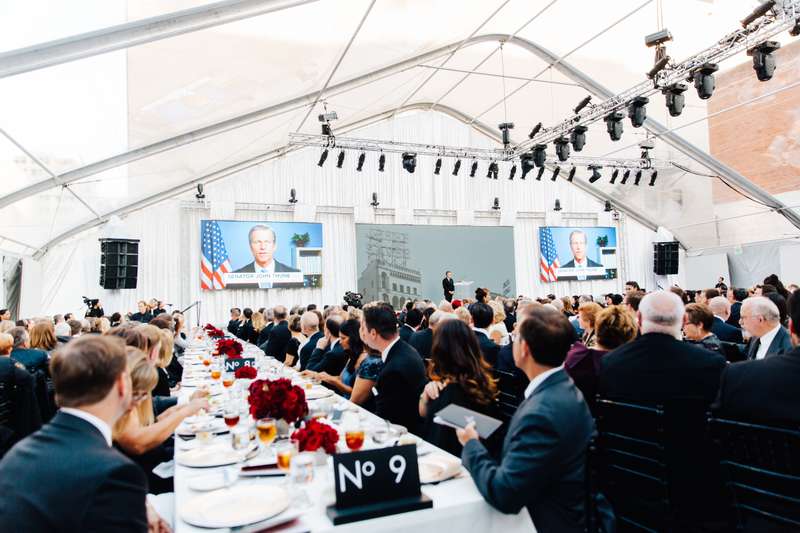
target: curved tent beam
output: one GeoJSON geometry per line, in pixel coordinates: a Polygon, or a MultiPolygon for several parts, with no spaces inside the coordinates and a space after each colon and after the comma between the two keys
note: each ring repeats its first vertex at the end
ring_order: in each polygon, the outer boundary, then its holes
{"type": "MultiPolygon", "coordinates": [[[[77,226],[53,238],[35,252],[34,258],[39,259],[55,244],[77,235],[85,231],[103,224],[114,216],[122,217],[193,189],[199,183],[207,184],[230,176],[234,174],[304,148],[300,146],[285,145],[174,187],[112,211],[100,217],[77,226]]],[[[397,113],[420,110],[431,112],[431,102],[421,102],[406,105],[399,109],[392,108],[341,127],[339,131],[346,133],[391,118],[397,113]]],[[[653,231],[658,228],[658,224],[631,206],[613,198],[609,195],[582,182],[572,182],[579,188],[603,201],[610,201],[618,208],[653,231]]],[[[491,127],[458,110],[439,103],[433,111],[445,114],[473,128],[480,133],[499,143],[502,139],[491,127]]]]}

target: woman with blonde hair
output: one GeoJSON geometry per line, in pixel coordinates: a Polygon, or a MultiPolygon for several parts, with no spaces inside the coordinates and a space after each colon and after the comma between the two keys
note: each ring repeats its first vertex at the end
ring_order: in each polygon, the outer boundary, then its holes
{"type": "Polygon", "coordinates": [[[252,314],[252,325],[254,330],[256,334],[257,339],[261,331],[266,325],[266,320],[263,313],[257,311],[252,314]]]}
{"type": "Polygon", "coordinates": [[[600,305],[594,302],[585,302],[580,305],[578,309],[578,319],[580,326],[584,331],[582,338],[583,344],[588,348],[592,348],[595,343],[595,322],[597,314],[603,309],[600,305]]]}
{"type": "Polygon", "coordinates": [[[471,315],[466,305],[460,307],[455,310],[455,314],[459,320],[463,322],[468,325],[471,325],[472,321],[471,315]]]}
{"type": "Polygon", "coordinates": [[[137,346],[145,352],[151,365],[156,366],[159,357],[161,346],[161,338],[160,330],[158,327],[148,324],[143,324],[133,328],[133,330],[141,335],[144,341],[143,345],[137,346]]]}
{"type": "Polygon", "coordinates": [[[502,346],[508,344],[510,339],[509,333],[504,321],[506,317],[504,306],[498,301],[493,300],[488,302],[488,305],[493,309],[493,322],[487,329],[490,339],[497,344],[502,346]]]}
{"type": "Polygon", "coordinates": [[[58,342],[55,336],[53,323],[41,321],[33,325],[30,332],[30,348],[37,349],[47,352],[49,356],[52,351],[57,347],[58,342]]]}
{"type": "Polygon", "coordinates": [[[155,396],[170,396],[171,392],[168,373],[166,369],[172,361],[173,357],[173,351],[174,341],[170,331],[163,329],[156,329],[160,338],[158,359],[156,361],[156,367],[158,376],[158,380],[152,392],[155,396]]]}
{"type": "Polygon", "coordinates": [[[111,328],[109,319],[105,317],[100,317],[95,320],[92,325],[91,333],[103,334],[111,328]]]}

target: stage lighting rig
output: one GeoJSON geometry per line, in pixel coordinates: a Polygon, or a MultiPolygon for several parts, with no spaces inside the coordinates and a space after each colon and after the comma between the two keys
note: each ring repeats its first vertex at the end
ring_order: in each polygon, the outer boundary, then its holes
{"type": "Polygon", "coordinates": [[[555,148],[558,159],[563,162],[567,160],[570,155],[570,150],[569,141],[566,137],[561,137],[557,138],[554,142],[555,148]]]}
{"type": "Polygon", "coordinates": [[[686,84],[680,83],[675,83],[675,84],[665,87],[662,91],[666,98],[666,104],[670,114],[670,116],[675,117],[680,116],[683,110],[685,103],[685,95],[683,94],[687,89],[686,84]]]}
{"type": "Polygon", "coordinates": [[[377,208],[380,204],[378,200],[378,196],[377,192],[373,192],[372,195],[372,201],[370,204],[373,208],[377,208]]]}
{"type": "Polygon", "coordinates": [[[547,145],[543,144],[538,144],[533,147],[533,158],[534,164],[538,167],[543,167],[545,163],[547,155],[546,154],[546,149],[547,145]]]}
{"type": "Polygon", "coordinates": [[[328,156],[328,150],[326,147],[322,152],[319,159],[318,164],[319,167],[323,167],[324,164],[328,156]]]}
{"type": "Polygon", "coordinates": [[[434,174],[439,176],[441,168],[442,164],[442,159],[438,157],[435,163],[434,174]]]}
{"type": "Polygon", "coordinates": [[[196,192],[195,196],[197,200],[203,200],[206,198],[204,194],[204,185],[201,183],[197,183],[196,188],[197,192],[196,192]]]}
{"type": "Polygon", "coordinates": [[[646,105],[649,103],[649,98],[641,96],[637,96],[628,105],[628,115],[634,128],[638,128],[643,125],[647,117],[646,105]]]}
{"type": "Polygon", "coordinates": [[[775,6],[776,2],[773,0],[769,0],[764,2],[757,7],[746,17],[741,21],[742,27],[745,28],[753,22],[767,14],[775,6]]]}
{"type": "Polygon", "coordinates": [[[590,95],[588,96],[587,96],[579,102],[577,106],[573,110],[576,115],[580,113],[586,106],[590,104],[592,96],[590,95]]]}
{"type": "Polygon", "coordinates": [[[461,164],[461,160],[459,159],[455,162],[452,173],[453,176],[457,176],[459,172],[461,164]]]}
{"type": "Polygon", "coordinates": [[[509,180],[513,180],[515,176],[517,171],[517,167],[516,163],[513,163],[509,174],[509,180]]]}
{"type": "Polygon", "coordinates": [[[541,180],[546,169],[547,168],[543,166],[538,169],[536,180],[539,181],[541,180]]]}
{"type": "Polygon", "coordinates": [[[631,171],[630,169],[626,169],[623,174],[623,176],[620,183],[622,184],[620,185],[625,185],[627,182],[629,178],[631,171]]]}
{"type": "Polygon", "coordinates": [[[635,175],[634,184],[635,186],[639,186],[640,184],[641,179],[643,171],[640,169],[636,171],[635,175]]]}
{"type": "Polygon", "coordinates": [[[290,196],[288,202],[291,204],[296,204],[298,201],[296,195],[296,191],[293,187],[290,191],[290,196]]]}
{"type": "Polygon", "coordinates": [[[599,171],[601,167],[596,166],[594,165],[590,165],[589,168],[592,172],[592,175],[588,178],[588,182],[590,183],[594,183],[603,177],[599,171]]]}
{"type": "Polygon", "coordinates": [[[753,57],[753,67],[756,72],[759,81],[767,81],[772,78],[776,67],[776,61],[773,52],[780,48],[780,43],[776,41],[766,41],[748,50],[747,55],[753,57]]]}
{"type": "Polygon", "coordinates": [[[668,65],[670,58],[666,52],[666,43],[672,40],[672,35],[666,28],[645,37],[645,45],[650,48],[655,48],[655,54],[654,65],[647,74],[648,78],[655,80],[658,73],[668,65]]]}
{"type": "Polygon", "coordinates": [[[499,197],[495,197],[493,202],[492,209],[496,211],[498,211],[501,209],[499,197]]]}
{"type": "Polygon", "coordinates": [[[573,166],[569,171],[567,180],[568,182],[572,182],[575,176],[577,171],[577,167],[573,166]]]}
{"type": "Polygon", "coordinates": [[[381,153],[378,160],[378,169],[380,172],[384,172],[386,159],[385,154],[381,153]]]}
{"type": "Polygon", "coordinates": [[[341,169],[345,158],[345,154],[344,150],[341,150],[338,155],[337,158],[337,165],[336,163],[337,168],[341,169]]]}
{"type": "Polygon", "coordinates": [[[498,164],[494,161],[493,161],[488,165],[487,178],[488,178],[497,180],[498,178],[499,169],[498,164]]]}
{"type": "Polygon", "coordinates": [[[797,37],[800,33],[800,18],[798,18],[797,20],[796,18],[794,25],[789,31],[789,35],[793,37],[797,37]]]}
{"type": "Polygon", "coordinates": [[[474,160],[471,166],[470,173],[470,177],[472,177],[474,178],[477,171],[478,165],[478,164],[477,160],[474,160]]]}
{"type": "Polygon", "coordinates": [[[658,174],[658,172],[657,170],[653,170],[650,177],[649,186],[653,187],[657,178],[658,174]]]}
{"type": "Polygon", "coordinates": [[[509,130],[514,129],[514,124],[509,122],[499,124],[498,128],[500,129],[502,137],[502,141],[505,148],[507,148],[510,144],[510,134],[509,130]]]}
{"type": "Polygon", "coordinates": [[[705,100],[711,97],[715,88],[715,80],[714,73],[720,69],[716,63],[706,63],[694,71],[688,81],[693,81],[699,98],[705,100]]]}
{"type": "Polygon", "coordinates": [[[611,176],[610,180],[610,184],[614,185],[619,174],[619,169],[617,168],[615,168],[612,173],[611,176]]]}
{"type": "Polygon", "coordinates": [[[417,153],[404,152],[402,155],[402,165],[405,170],[409,173],[414,173],[416,168],[417,160],[417,153]]]}
{"type": "Polygon", "coordinates": [[[604,119],[607,125],[607,131],[612,141],[616,141],[620,140],[623,132],[623,125],[624,113],[620,111],[615,111],[606,116],[604,119]]]}
{"type": "Polygon", "coordinates": [[[604,212],[610,212],[613,210],[612,205],[610,201],[606,200],[605,203],[604,208],[604,212]]]}
{"type": "Polygon", "coordinates": [[[360,172],[362,171],[366,156],[364,152],[363,152],[359,155],[356,169],[359,173],[360,172]]]}
{"type": "Polygon", "coordinates": [[[535,166],[532,154],[528,153],[524,153],[520,156],[521,174],[521,179],[525,179],[527,175],[535,166]]]}
{"type": "Polygon", "coordinates": [[[333,136],[330,122],[338,119],[338,115],[335,111],[327,112],[327,108],[326,112],[318,115],[318,120],[321,124],[322,135],[329,137],[333,136]]]}
{"type": "Polygon", "coordinates": [[[556,181],[556,180],[560,173],[561,169],[561,167],[560,166],[556,166],[551,177],[551,181],[556,181]]]}
{"type": "Polygon", "coordinates": [[[540,122],[535,125],[531,131],[528,136],[529,139],[533,139],[539,132],[542,128],[542,123],[540,122]]]}
{"type": "Polygon", "coordinates": [[[559,199],[555,199],[555,202],[553,210],[554,211],[558,212],[562,210],[561,204],[559,199]]]}
{"type": "Polygon", "coordinates": [[[585,145],[586,141],[586,133],[589,129],[585,126],[581,125],[576,125],[572,130],[570,134],[570,140],[573,149],[577,152],[582,151],[585,145]]]}

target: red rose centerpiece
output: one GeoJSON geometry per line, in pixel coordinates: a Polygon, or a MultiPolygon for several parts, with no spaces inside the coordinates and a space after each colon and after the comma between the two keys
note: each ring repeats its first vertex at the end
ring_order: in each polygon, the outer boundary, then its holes
{"type": "Polygon", "coordinates": [[[255,420],[267,417],[285,421],[288,425],[308,415],[308,409],[304,391],[300,386],[292,385],[291,380],[283,378],[275,380],[263,380],[259,379],[252,382],[249,387],[249,397],[250,413],[255,420]]]}
{"type": "Polygon", "coordinates": [[[339,434],[334,428],[328,425],[312,419],[306,422],[304,426],[293,433],[291,438],[298,441],[300,451],[315,451],[322,449],[328,454],[334,454],[336,451],[336,446],[339,439],[339,434]]]}
{"type": "Polygon", "coordinates": [[[243,351],[243,347],[241,343],[235,339],[221,339],[217,341],[217,350],[220,355],[223,355],[230,359],[235,359],[240,358],[243,351]]]}
{"type": "Polygon", "coordinates": [[[257,374],[257,368],[250,366],[242,366],[235,371],[235,379],[252,379],[256,378],[257,374]]]}
{"type": "Polygon", "coordinates": [[[224,338],[224,332],[216,327],[209,323],[204,328],[210,338],[224,338]]]}

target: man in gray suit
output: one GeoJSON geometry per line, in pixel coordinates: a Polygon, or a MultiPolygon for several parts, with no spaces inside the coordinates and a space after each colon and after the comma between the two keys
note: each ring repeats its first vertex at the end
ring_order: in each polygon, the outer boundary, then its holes
{"type": "Polygon", "coordinates": [[[793,350],[790,334],[780,325],[780,315],[777,306],[768,298],[761,296],[747,298],[742,304],[740,322],[743,328],[751,337],[746,349],[746,357],[750,360],[758,360],[770,356],[793,350]]]}
{"type": "MultiPolygon", "coordinates": [[[[584,399],[564,370],[563,362],[575,336],[574,329],[562,314],[552,309],[536,308],[519,324],[519,335],[513,347],[514,362],[530,380],[523,400],[509,424],[499,464],[479,441],[473,423],[456,433],[463,446],[462,461],[471,474],[476,486],[488,503],[504,513],[516,513],[526,506],[538,533],[584,533],[584,519],[585,487],[584,483],[586,451],[594,430],[594,422],[584,399]]],[[[606,531],[613,531],[613,519],[606,502],[598,502],[606,531]]]]}

